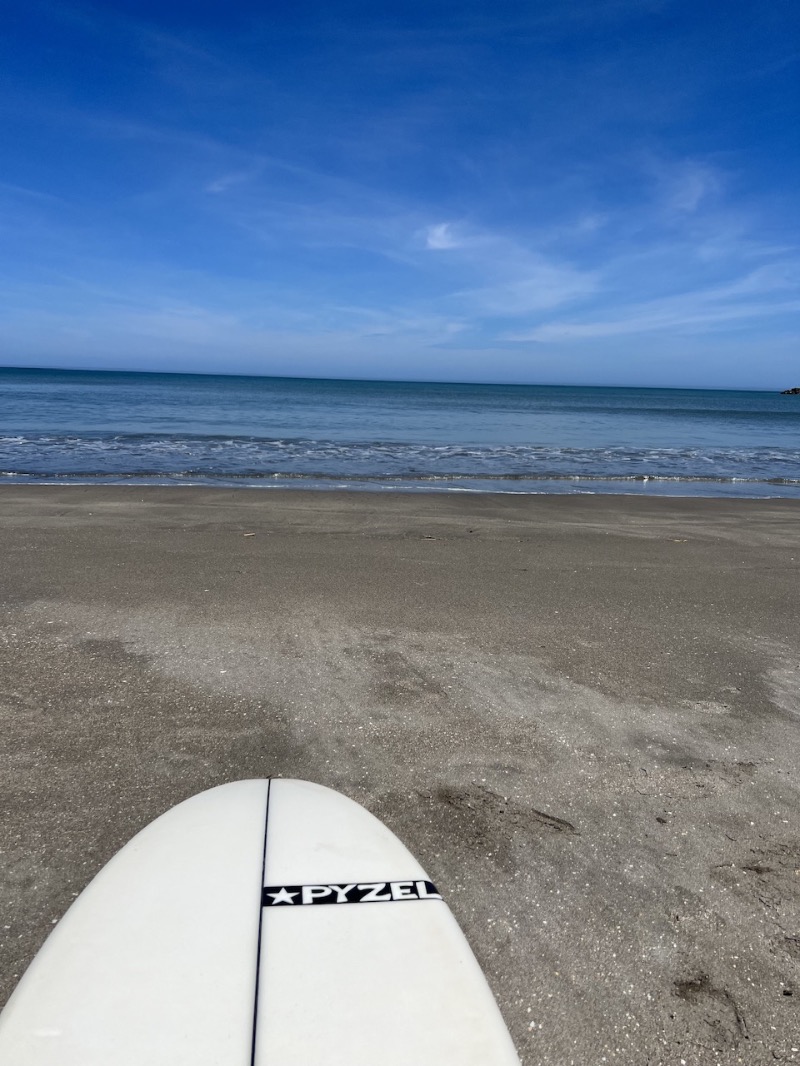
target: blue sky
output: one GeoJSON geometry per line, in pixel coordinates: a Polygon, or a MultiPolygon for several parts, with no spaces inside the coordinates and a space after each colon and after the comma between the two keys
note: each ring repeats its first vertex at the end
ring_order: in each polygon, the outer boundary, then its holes
{"type": "Polygon", "coordinates": [[[529,2],[341,2],[248,5],[236,2],[30,3],[6,15],[0,71],[0,364],[405,379],[779,388],[800,384],[800,240],[798,226],[800,16],[795,0],[679,2],[675,0],[533,0],[529,2]]]}

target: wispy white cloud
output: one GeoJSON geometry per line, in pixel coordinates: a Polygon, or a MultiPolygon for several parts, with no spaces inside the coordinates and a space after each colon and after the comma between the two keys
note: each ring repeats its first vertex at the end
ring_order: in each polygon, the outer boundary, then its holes
{"type": "Polygon", "coordinates": [[[692,215],[702,207],[707,207],[723,190],[725,177],[722,171],[705,160],[687,158],[670,160],[650,157],[645,164],[645,169],[651,176],[655,183],[657,199],[667,212],[678,215],[692,215]]]}
{"type": "Polygon", "coordinates": [[[590,211],[581,214],[576,220],[567,227],[567,230],[577,234],[592,234],[596,233],[604,227],[609,221],[609,216],[606,212],[590,211]]]}
{"type": "Polygon", "coordinates": [[[454,224],[447,222],[443,222],[428,226],[425,232],[425,246],[431,250],[450,250],[464,246],[464,241],[456,235],[454,224]]]}
{"type": "Polygon", "coordinates": [[[450,300],[461,305],[470,316],[518,316],[556,307],[595,292],[599,283],[596,272],[582,270],[531,247],[522,239],[489,230],[450,223],[436,223],[425,229],[425,245],[428,250],[448,252],[478,280],[477,284],[450,292],[450,300]]]}
{"type": "Polygon", "coordinates": [[[532,329],[506,334],[506,340],[521,342],[545,342],[587,340],[635,335],[654,331],[680,333],[725,329],[744,320],[791,315],[800,311],[800,298],[785,298],[786,292],[797,292],[800,281],[800,263],[790,262],[777,267],[763,268],[752,272],[728,284],[696,290],[672,296],[629,304],[617,309],[614,315],[577,320],[549,321],[532,329]]]}
{"type": "Polygon", "coordinates": [[[14,184],[0,181],[0,193],[5,193],[15,197],[19,197],[48,204],[56,204],[63,203],[63,199],[60,197],[51,193],[14,184]]]}
{"type": "Polygon", "coordinates": [[[531,255],[521,268],[519,276],[494,285],[464,291],[458,294],[476,313],[492,316],[521,316],[552,309],[596,293],[599,285],[599,277],[596,272],[584,271],[550,262],[541,257],[531,255]]]}
{"type": "Polygon", "coordinates": [[[379,309],[355,306],[335,306],[329,311],[336,315],[338,329],[345,329],[353,335],[366,338],[371,337],[403,336],[421,338],[427,344],[434,344],[451,339],[469,328],[468,323],[451,316],[420,308],[385,308],[379,309]]]}
{"type": "Polygon", "coordinates": [[[223,174],[209,182],[204,187],[206,192],[213,194],[220,194],[225,193],[234,188],[254,179],[257,176],[258,170],[251,168],[250,169],[231,171],[223,174]]]}

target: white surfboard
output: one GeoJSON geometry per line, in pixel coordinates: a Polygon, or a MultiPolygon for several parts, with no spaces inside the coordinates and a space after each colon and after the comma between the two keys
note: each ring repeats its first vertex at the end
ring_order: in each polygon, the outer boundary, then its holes
{"type": "Polygon", "coordinates": [[[70,908],[37,955],[0,1016],[0,1063],[20,1066],[411,1066],[519,1066],[513,1044],[480,968],[449,909],[419,863],[382,823],[345,796],[309,782],[275,779],[222,785],[180,804],[144,829],[108,863],[70,908]]]}

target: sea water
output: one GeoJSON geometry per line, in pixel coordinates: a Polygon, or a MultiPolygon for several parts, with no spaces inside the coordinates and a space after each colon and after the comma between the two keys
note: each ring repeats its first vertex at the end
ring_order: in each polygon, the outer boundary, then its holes
{"type": "Polygon", "coordinates": [[[800,396],[741,391],[411,383],[220,376],[0,369],[0,483],[124,483],[469,492],[559,493],[613,492],[642,494],[800,498],[800,396]]]}

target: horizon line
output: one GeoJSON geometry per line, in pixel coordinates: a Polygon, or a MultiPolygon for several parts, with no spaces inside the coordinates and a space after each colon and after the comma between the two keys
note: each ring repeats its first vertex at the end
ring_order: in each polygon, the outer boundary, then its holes
{"type": "Polygon", "coordinates": [[[0,371],[102,374],[212,378],[212,377],[290,381],[335,382],[361,384],[467,386],[495,388],[560,388],[635,389],[653,391],[709,391],[732,392],[761,392],[780,395],[784,392],[779,388],[728,388],[717,386],[659,385],[524,382],[518,381],[472,381],[429,379],[322,377],[303,375],[230,373],[223,371],[141,370],[85,367],[22,366],[0,364],[0,371]]]}

